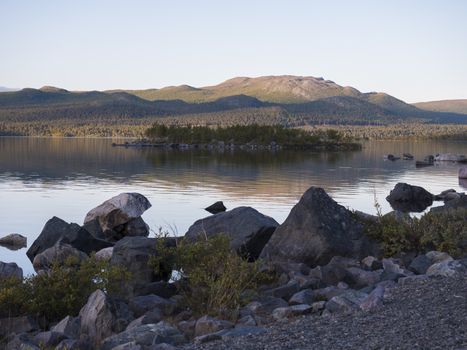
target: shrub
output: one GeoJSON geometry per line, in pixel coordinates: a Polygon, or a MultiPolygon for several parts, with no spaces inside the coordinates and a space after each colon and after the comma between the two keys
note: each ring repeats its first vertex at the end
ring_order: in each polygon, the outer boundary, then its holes
{"type": "MultiPolygon", "coordinates": [[[[157,271],[162,261],[172,261],[173,267],[180,275],[179,286],[184,305],[197,315],[208,314],[214,316],[220,316],[235,319],[236,312],[243,302],[242,295],[246,291],[256,290],[258,284],[269,278],[259,270],[259,262],[250,263],[238,256],[230,247],[229,238],[223,234],[214,237],[193,243],[179,241],[176,247],[166,248],[164,244],[158,243],[158,250],[160,254],[151,261],[157,271]]],[[[163,242],[163,239],[158,241],[163,242]]]]}
{"type": "Polygon", "coordinates": [[[421,253],[433,250],[443,251],[448,253],[454,257],[461,257],[467,253],[467,227],[466,223],[467,213],[467,209],[463,208],[453,209],[440,212],[430,212],[425,214],[419,218],[412,218],[408,220],[401,220],[391,215],[379,216],[376,221],[368,220],[364,222],[365,232],[368,236],[380,242],[385,256],[392,256],[401,252],[413,251],[421,253]]]}
{"type": "Polygon", "coordinates": [[[116,292],[129,278],[129,273],[120,267],[111,266],[108,262],[98,260],[92,256],[79,266],[70,258],[63,267],[55,263],[49,273],[29,276],[22,280],[10,279],[1,283],[0,288],[0,317],[10,317],[25,315],[32,315],[47,322],[57,321],[68,315],[77,315],[80,309],[86,302],[90,294],[97,289],[102,289],[109,292],[116,292]]]}

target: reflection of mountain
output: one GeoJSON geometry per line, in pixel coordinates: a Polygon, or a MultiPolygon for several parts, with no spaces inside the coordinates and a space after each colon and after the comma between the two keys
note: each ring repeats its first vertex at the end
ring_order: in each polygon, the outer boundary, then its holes
{"type": "MultiPolygon", "coordinates": [[[[183,188],[197,186],[214,188],[233,195],[246,195],[249,190],[254,189],[256,195],[287,196],[314,184],[332,191],[344,186],[357,186],[362,182],[377,180],[382,182],[400,178],[410,171],[415,171],[414,163],[400,160],[396,162],[384,161],[382,155],[387,153],[400,154],[407,152],[414,154],[417,159],[431,153],[444,152],[467,153],[466,143],[420,142],[376,142],[365,144],[363,151],[342,153],[278,152],[235,152],[185,151],[146,149],[128,149],[111,147],[111,140],[99,139],[74,139],[0,138],[0,180],[12,176],[21,181],[29,183],[47,183],[52,186],[56,183],[78,180],[85,184],[99,181],[116,183],[136,181],[147,186],[156,186],[162,183],[183,188]],[[240,182],[244,186],[235,186],[240,182]]],[[[437,167],[417,170],[416,174],[424,175],[441,171],[455,172],[456,165],[446,164],[437,167]]]]}

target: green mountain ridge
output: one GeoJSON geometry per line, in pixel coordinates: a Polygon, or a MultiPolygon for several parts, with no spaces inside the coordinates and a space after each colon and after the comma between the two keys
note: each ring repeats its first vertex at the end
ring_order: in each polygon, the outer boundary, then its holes
{"type": "Polygon", "coordinates": [[[231,79],[214,86],[198,88],[186,85],[176,87],[172,86],[160,89],[133,90],[86,91],[74,92],[51,86],[46,86],[39,89],[28,88],[18,91],[0,93],[0,122],[21,122],[63,120],[71,120],[84,123],[92,123],[96,121],[136,120],[143,118],[176,117],[182,124],[184,116],[204,115],[208,123],[221,124],[229,111],[237,110],[242,123],[247,123],[250,115],[256,120],[263,118],[265,123],[270,123],[272,113],[294,125],[329,123],[358,124],[387,123],[412,120],[441,123],[467,123],[467,115],[424,110],[384,93],[363,93],[351,87],[343,87],[332,81],[319,78],[284,75],[254,78],[240,77],[231,79]]]}

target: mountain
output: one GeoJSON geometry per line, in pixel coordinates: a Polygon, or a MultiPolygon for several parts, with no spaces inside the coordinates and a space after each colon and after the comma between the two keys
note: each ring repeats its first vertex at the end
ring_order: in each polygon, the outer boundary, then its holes
{"type": "Polygon", "coordinates": [[[455,100],[443,100],[426,102],[414,103],[414,106],[420,109],[438,112],[445,112],[452,113],[467,114],[467,99],[457,99],[455,100]]]}
{"type": "Polygon", "coordinates": [[[20,89],[18,89],[10,88],[2,86],[0,86],[0,92],[16,91],[20,89]]]}
{"type": "Polygon", "coordinates": [[[359,91],[351,87],[343,87],[329,80],[325,80],[322,78],[283,75],[281,76],[266,76],[254,78],[244,77],[238,77],[230,79],[217,85],[205,87],[197,88],[186,85],[166,87],[161,89],[137,90],[128,90],[127,92],[148,100],[154,100],[179,99],[187,102],[198,103],[212,101],[224,97],[235,95],[245,95],[254,97],[264,102],[283,103],[296,103],[313,101],[323,98],[335,96],[351,96],[356,97],[360,95],[359,91]]]}
{"type": "Polygon", "coordinates": [[[327,123],[359,124],[388,123],[411,120],[420,120],[439,123],[467,123],[467,115],[452,113],[424,110],[384,93],[363,93],[354,88],[341,86],[329,80],[319,78],[284,75],[253,78],[240,77],[231,79],[214,86],[198,88],[186,85],[146,90],[125,90],[72,92],[58,87],[46,86],[39,89],[26,88],[19,91],[0,93],[0,122],[41,122],[55,120],[65,120],[91,124],[97,121],[103,123],[119,123],[124,120],[131,124],[137,120],[164,117],[176,117],[179,123],[186,116],[202,116],[203,122],[220,124],[237,120],[242,123],[254,122],[269,123],[273,120],[285,120],[288,125],[327,123]]]}

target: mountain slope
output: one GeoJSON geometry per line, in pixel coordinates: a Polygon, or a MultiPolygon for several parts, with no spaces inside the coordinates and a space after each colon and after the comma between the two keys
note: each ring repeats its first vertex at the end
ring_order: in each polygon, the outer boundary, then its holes
{"type": "Polygon", "coordinates": [[[415,103],[412,105],[420,109],[438,112],[445,112],[452,113],[467,114],[467,99],[457,99],[455,100],[444,100],[434,101],[415,103]]]}

